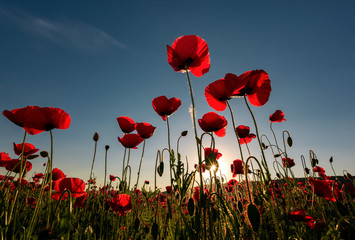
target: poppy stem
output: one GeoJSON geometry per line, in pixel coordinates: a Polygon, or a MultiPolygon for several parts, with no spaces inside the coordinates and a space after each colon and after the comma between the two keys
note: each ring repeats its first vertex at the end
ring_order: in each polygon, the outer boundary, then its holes
{"type": "Polygon", "coordinates": [[[139,169],[137,175],[137,179],[135,187],[135,189],[137,189],[140,175],[141,166],[144,154],[146,140],[144,140],[143,145],[142,153],[140,162],[139,169]]]}
{"type": "MultiPolygon", "coordinates": [[[[202,166],[202,163],[201,150],[199,147],[196,123],[195,111],[195,107],[193,94],[191,82],[188,71],[187,63],[185,66],[185,68],[187,77],[189,88],[191,98],[192,108],[192,114],[194,130],[198,156],[199,164],[199,166],[202,166]]],[[[200,189],[201,187],[202,191],[200,191],[200,199],[202,199],[203,193],[203,182],[202,171],[199,171],[200,179],[200,189]]],[[[201,216],[201,208],[199,208],[199,216],[201,216]]]]}
{"type": "Polygon", "coordinates": [[[254,124],[257,137],[258,142],[259,144],[263,159],[264,165],[264,166],[266,170],[267,181],[269,182],[271,179],[269,170],[267,164],[266,159],[262,146],[259,135],[259,133],[257,125],[256,120],[252,111],[245,96],[242,98],[244,98],[246,105],[252,117],[254,124]]]}
{"type": "Polygon", "coordinates": [[[91,189],[90,188],[91,183],[92,179],[92,174],[94,166],[96,154],[97,146],[97,141],[95,141],[94,154],[91,168],[89,182],[87,190],[91,189]]]}
{"type": "Polygon", "coordinates": [[[172,172],[172,162],[171,157],[172,159],[171,151],[170,136],[170,132],[169,119],[167,116],[166,120],[167,126],[168,136],[168,140],[169,156],[169,161],[170,175],[170,179],[171,185],[170,183],[171,188],[173,187],[172,172]]]}
{"type": "Polygon", "coordinates": [[[244,161],[241,145],[239,139],[239,137],[236,131],[235,121],[234,119],[233,112],[228,100],[226,102],[230,112],[233,126],[233,130],[236,136],[240,152],[242,162],[244,163],[244,161]]]}
{"type": "Polygon", "coordinates": [[[125,148],[124,153],[123,160],[122,175],[122,179],[121,177],[122,180],[120,181],[124,181],[124,176],[125,162],[126,152],[127,148],[125,148]]]}
{"type": "Polygon", "coordinates": [[[50,203],[51,199],[52,181],[53,174],[52,172],[53,154],[53,137],[52,130],[49,130],[50,133],[51,147],[50,157],[48,165],[49,165],[50,176],[49,181],[49,189],[48,193],[49,199],[48,209],[47,226],[49,226],[50,219],[51,213],[51,205],[50,203]]]}

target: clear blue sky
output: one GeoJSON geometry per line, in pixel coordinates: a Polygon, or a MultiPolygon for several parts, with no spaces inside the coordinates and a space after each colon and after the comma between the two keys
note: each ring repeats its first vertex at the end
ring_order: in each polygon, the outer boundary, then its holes
{"type": "MultiPolygon", "coordinates": [[[[0,7],[0,110],[19,108],[29,105],[60,107],[70,114],[72,122],[68,130],[54,130],[54,166],[63,170],[68,176],[89,179],[94,144],[91,138],[96,131],[100,134],[99,148],[94,171],[100,182],[104,171],[104,145],[110,145],[108,174],[121,175],[123,148],[116,137],[122,135],[115,118],[119,116],[128,116],[139,122],[148,122],[157,127],[155,135],[147,141],[141,180],[154,180],[154,164],[156,151],[167,146],[167,134],[165,122],[154,112],[151,103],[152,99],[161,95],[181,98],[182,106],[170,119],[174,145],[181,131],[189,129],[189,134],[181,143],[181,153],[189,157],[190,167],[195,163],[192,125],[188,110],[191,102],[185,75],[173,71],[167,61],[166,44],[171,45],[175,39],[183,35],[195,34],[205,39],[209,46],[211,61],[210,71],[201,78],[192,77],[198,118],[213,109],[209,107],[204,97],[204,88],[210,83],[230,72],[238,75],[252,69],[263,69],[268,72],[271,80],[272,90],[269,102],[261,108],[253,107],[261,133],[271,136],[268,119],[269,115],[278,109],[284,110],[287,122],[273,124],[279,138],[283,129],[290,131],[294,141],[294,147],[289,150],[289,156],[295,159],[296,165],[293,169],[298,176],[302,176],[300,155],[307,155],[310,149],[314,150],[327,174],[332,175],[328,160],[333,155],[336,173],[341,175],[343,168],[355,175],[354,159],[355,151],[355,118],[354,99],[355,81],[353,71],[355,67],[355,3],[351,1],[241,1],[224,0],[218,4],[214,1],[190,1],[185,3],[173,1],[58,1],[2,1],[0,7]]],[[[8,152],[13,158],[12,142],[21,143],[24,131],[2,116],[0,120],[0,151],[8,152]]],[[[237,144],[229,123],[226,137],[217,139],[217,147],[223,155],[224,164],[228,167],[233,160],[239,157],[237,144]]],[[[248,125],[256,133],[249,114],[240,98],[231,101],[238,124],[248,125]]],[[[42,150],[49,150],[49,134],[43,133],[28,137],[28,141],[42,150]]],[[[131,156],[133,182],[136,177],[141,151],[141,145],[138,150],[133,150],[131,156]]],[[[42,171],[43,158],[33,160],[34,167],[31,173],[42,171]]],[[[250,146],[254,155],[260,156],[255,140],[250,146]]],[[[168,184],[168,174],[159,179],[160,187],[168,184]]],[[[229,112],[219,112],[231,123],[229,112]]]]}

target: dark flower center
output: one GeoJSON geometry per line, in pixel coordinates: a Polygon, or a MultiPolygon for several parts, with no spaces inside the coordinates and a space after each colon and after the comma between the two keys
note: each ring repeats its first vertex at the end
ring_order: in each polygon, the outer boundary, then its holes
{"type": "Polygon", "coordinates": [[[185,66],[189,66],[192,62],[193,63],[194,60],[190,57],[188,57],[183,64],[179,65],[178,67],[181,69],[185,69],[185,66]]]}
{"type": "Polygon", "coordinates": [[[47,125],[46,123],[45,129],[46,127],[46,131],[48,131],[54,129],[54,127],[52,123],[48,123],[47,125]]]}

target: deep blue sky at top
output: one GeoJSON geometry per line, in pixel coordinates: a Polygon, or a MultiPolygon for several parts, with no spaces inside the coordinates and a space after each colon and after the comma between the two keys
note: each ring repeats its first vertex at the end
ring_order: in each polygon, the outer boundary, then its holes
{"type": "MultiPolygon", "coordinates": [[[[354,100],[355,81],[353,72],[355,68],[355,3],[348,1],[227,1],[210,1],[110,1],[0,1],[0,111],[32,105],[59,107],[70,113],[72,123],[68,130],[54,130],[55,151],[54,166],[62,169],[67,175],[88,179],[93,151],[92,135],[98,131],[100,135],[98,156],[95,168],[95,175],[102,178],[103,172],[104,145],[110,145],[109,158],[109,174],[121,175],[123,148],[117,141],[117,136],[123,136],[115,119],[119,116],[128,116],[139,122],[148,122],[157,127],[155,135],[147,141],[147,148],[143,164],[143,179],[153,180],[154,164],[156,151],[167,146],[167,134],[165,122],[154,112],[150,101],[157,96],[177,97],[182,100],[182,106],[170,119],[173,143],[182,130],[189,130],[189,134],[181,143],[181,153],[189,157],[190,167],[195,163],[192,124],[188,110],[191,103],[185,74],[174,72],[167,61],[166,44],[171,45],[175,39],[183,35],[195,34],[205,39],[209,46],[211,61],[210,71],[201,78],[192,77],[198,118],[213,109],[209,107],[204,97],[204,87],[229,72],[239,75],[249,70],[262,69],[268,72],[271,80],[272,90],[269,102],[261,108],[253,107],[261,132],[272,138],[267,117],[277,109],[284,110],[287,122],[273,124],[281,143],[281,132],[286,128],[293,136],[294,146],[288,154],[296,161],[295,171],[297,176],[302,174],[300,155],[307,155],[310,149],[314,150],[328,174],[333,175],[327,160],[333,155],[336,172],[341,175],[343,168],[354,174],[355,115],[354,100]]],[[[9,152],[13,157],[12,142],[20,143],[24,132],[4,117],[0,117],[0,151],[9,152]]],[[[217,139],[217,147],[222,153],[226,167],[239,155],[230,123],[225,138],[217,139]]],[[[256,132],[242,99],[233,99],[232,104],[237,123],[250,126],[252,131],[256,132]]],[[[42,150],[49,150],[49,137],[46,132],[35,136],[29,136],[27,140],[42,150]]],[[[131,154],[132,174],[135,179],[142,147],[131,154]]],[[[33,172],[40,172],[43,159],[35,159],[33,172]]],[[[250,146],[254,155],[260,156],[255,140],[250,146]]],[[[230,122],[230,114],[226,111],[220,113],[230,122]]],[[[167,180],[167,175],[160,180],[164,184],[167,180]]]]}

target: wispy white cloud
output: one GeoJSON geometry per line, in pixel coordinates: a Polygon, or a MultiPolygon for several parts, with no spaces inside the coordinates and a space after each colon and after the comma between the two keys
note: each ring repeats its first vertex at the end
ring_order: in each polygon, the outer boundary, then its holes
{"type": "Polygon", "coordinates": [[[86,51],[100,51],[114,47],[126,49],[126,45],[120,42],[107,33],[95,27],[82,23],[66,20],[51,20],[39,17],[19,9],[0,8],[0,17],[6,19],[24,31],[64,46],[69,47],[74,47],[86,51]]]}

